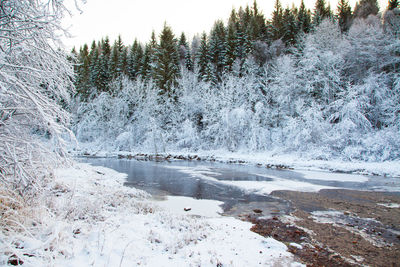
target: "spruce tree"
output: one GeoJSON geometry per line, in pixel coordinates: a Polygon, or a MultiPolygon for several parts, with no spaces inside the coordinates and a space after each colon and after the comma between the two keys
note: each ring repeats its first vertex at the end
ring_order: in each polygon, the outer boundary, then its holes
{"type": "Polygon", "coordinates": [[[237,35],[237,16],[235,10],[233,9],[231,13],[231,15],[228,21],[227,29],[226,46],[226,50],[224,62],[225,69],[229,71],[232,70],[232,66],[236,58],[237,52],[237,42],[238,44],[237,35]]]}
{"type": "Polygon", "coordinates": [[[139,43],[136,38],[133,44],[130,48],[130,49],[128,57],[128,68],[127,66],[128,75],[132,80],[136,79],[139,74],[141,70],[143,54],[143,51],[139,43]]]}
{"type": "Polygon", "coordinates": [[[387,8],[388,10],[392,10],[398,7],[399,7],[400,3],[399,0],[390,0],[388,2],[388,6],[387,8]]]}
{"type": "Polygon", "coordinates": [[[304,0],[302,0],[297,14],[297,29],[298,27],[299,31],[302,31],[306,33],[310,32],[312,26],[311,17],[311,11],[305,7],[304,0]]]}
{"type": "Polygon", "coordinates": [[[159,44],[156,48],[154,55],[154,64],[152,70],[152,75],[154,80],[160,91],[160,95],[166,95],[169,97],[176,97],[173,92],[173,88],[177,85],[177,81],[176,81],[179,76],[179,61],[178,44],[170,27],[165,23],[162,31],[160,36],[160,40],[159,44]]]}
{"type": "Polygon", "coordinates": [[[273,40],[277,40],[281,38],[283,33],[283,26],[284,28],[283,21],[283,10],[281,4],[279,0],[276,0],[273,13],[272,14],[272,18],[270,24],[270,28],[272,39],[273,40]]]}
{"type": "Polygon", "coordinates": [[[127,66],[128,68],[128,48],[125,46],[123,46],[121,51],[120,54],[118,68],[120,69],[120,73],[124,75],[128,75],[127,66]]]}
{"type": "Polygon", "coordinates": [[[339,0],[337,8],[337,17],[338,23],[340,27],[342,32],[344,32],[348,30],[350,26],[352,17],[352,13],[351,8],[347,0],[339,0]]]}
{"type": "Polygon", "coordinates": [[[290,46],[295,44],[298,31],[298,26],[296,20],[296,10],[293,6],[292,10],[287,7],[284,12],[283,17],[283,26],[284,24],[283,30],[283,34],[282,41],[284,41],[286,45],[290,46]]]}
{"type": "Polygon", "coordinates": [[[120,50],[118,46],[117,42],[115,42],[112,48],[110,58],[110,64],[109,68],[111,80],[116,78],[121,74],[121,70],[119,68],[120,54],[120,50]]]}
{"type": "Polygon", "coordinates": [[[250,23],[248,33],[249,36],[252,41],[256,40],[260,40],[265,41],[267,38],[267,30],[265,21],[266,21],[264,16],[258,9],[257,2],[255,1],[254,0],[253,4],[250,23]]]}
{"type": "Polygon", "coordinates": [[[154,30],[151,35],[151,39],[149,43],[147,44],[146,44],[144,52],[142,59],[140,74],[144,80],[149,80],[152,76],[152,72],[151,72],[154,59],[154,55],[157,44],[155,33],[154,30]]]}
{"type": "Polygon", "coordinates": [[[362,0],[356,4],[354,11],[354,17],[361,18],[366,18],[370,15],[377,15],[379,11],[379,8],[377,0],[362,0]]]}
{"type": "Polygon", "coordinates": [[[99,49],[94,40],[91,47],[90,58],[90,86],[94,88],[97,86],[97,80],[99,73],[99,67],[98,69],[99,63],[99,55],[100,57],[99,49]]]}
{"type": "Polygon", "coordinates": [[[76,84],[77,93],[79,93],[84,101],[86,100],[89,94],[90,84],[90,63],[89,52],[87,44],[84,44],[84,45],[80,50],[78,57],[78,66],[76,70],[77,76],[75,84],[76,84]]]}
{"type": "Polygon", "coordinates": [[[315,4],[315,7],[313,17],[313,24],[316,26],[320,24],[324,19],[329,18],[332,16],[332,11],[331,13],[330,5],[326,6],[326,4],[325,0],[317,0],[315,4]]]}
{"type": "Polygon", "coordinates": [[[180,62],[184,63],[186,56],[187,52],[189,49],[186,37],[186,35],[182,32],[179,39],[178,43],[179,49],[179,58],[180,62]]]}
{"type": "Polygon", "coordinates": [[[224,62],[226,50],[226,35],[224,23],[220,20],[216,21],[211,31],[209,39],[209,52],[211,61],[214,66],[217,73],[217,76],[221,74],[224,68],[224,62]]]}
{"type": "Polygon", "coordinates": [[[208,44],[207,39],[207,34],[204,32],[201,37],[201,40],[199,48],[196,56],[197,62],[198,74],[200,79],[206,81],[207,81],[207,79],[209,67],[208,65],[211,60],[209,52],[208,44]]]}

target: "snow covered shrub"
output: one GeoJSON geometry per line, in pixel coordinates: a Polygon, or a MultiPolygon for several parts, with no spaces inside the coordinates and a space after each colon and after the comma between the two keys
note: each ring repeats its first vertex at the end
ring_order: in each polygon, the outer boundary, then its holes
{"type": "Polygon", "coordinates": [[[8,264],[4,259],[12,255],[16,258],[25,260],[32,255],[24,255],[23,246],[19,241],[21,238],[30,239],[34,242],[34,236],[40,228],[41,218],[41,213],[47,213],[43,199],[48,185],[51,181],[53,168],[65,160],[64,139],[64,134],[68,132],[69,114],[60,106],[69,102],[69,95],[73,89],[72,79],[73,75],[72,67],[66,56],[59,47],[59,36],[62,31],[61,20],[65,8],[62,0],[42,1],[36,0],[0,1],[0,144],[0,246],[1,254],[0,265],[8,264]]]}
{"type": "Polygon", "coordinates": [[[0,21],[1,25],[0,32],[0,153],[0,185],[16,190],[23,196],[32,189],[38,190],[41,186],[42,178],[48,175],[48,169],[49,159],[56,159],[64,154],[62,134],[67,130],[66,126],[69,120],[67,112],[62,109],[60,104],[68,101],[70,92],[73,88],[71,76],[73,76],[72,67],[66,59],[66,55],[56,48],[58,47],[57,31],[61,31],[60,20],[65,8],[59,0],[45,2],[41,1],[23,0],[19,1],[1,1],[0,6],[1,12],[0,21]]]}

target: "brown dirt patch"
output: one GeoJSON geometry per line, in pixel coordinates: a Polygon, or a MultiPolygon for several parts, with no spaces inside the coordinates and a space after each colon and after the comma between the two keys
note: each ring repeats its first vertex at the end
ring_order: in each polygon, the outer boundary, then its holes
{"type": "Polygon", "coordinates": [[[270,219],[264,219],[258,214],[247,215],[247,219],[254,223],[252,230],[264,236],[270,236],[289,245],[289,250],[308,266],[360,266],[364,265],[375,266],[400,266],[400,208],[386,207],[380,204],[400,203],[400,195],[395,193],[369,192],[350,190],[322,190],[317,193],[310,193],[287,191],[275,191],[271,195],[290,201],[294,210],[291,214],[296,220],[290,223],[286,222],[283,216],[277,216],[270,219]],[[334,211],[332,218],[329,212],[322,218],[327,220],[323,221],[312,211],[334,211]],[[290,245],[291,242],[301,244],[302,248],[290,245]]]}

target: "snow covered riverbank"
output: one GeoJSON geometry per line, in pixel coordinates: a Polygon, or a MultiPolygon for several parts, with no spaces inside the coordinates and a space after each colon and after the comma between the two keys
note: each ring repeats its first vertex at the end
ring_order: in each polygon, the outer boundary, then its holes
{"type": "MultiPolygon", "coordinates": [[[[189,159],[189,158],[230,163],[243,163],[269,167],[277,167],[292,168],[298,170],[310,170],[351,173],[367,175],[374,175],[394,177],[400,177],[400,160],[378,162],[330,160],[318,160],[294,153],[290,154],[267,152],[230,152],[223,150],[213,150],[209,151],[188,152],[176,151],[170,151],[158,155],[165,157],[189,159]]],[[[122,151],[102,150],[96,149],[95,145],[88,143],[79,143],[80,148],[71,149],[71,153],[76,156],[87,155],[98,157],[110,157],[144,155],[148,156],[155,155],[151,153],[145,154],[141,151],[122,151]]]]}
{"type": "Polygon", "coordinates": [[[0,240],[1,252],[0,265],[5,265],[12,258],[23,261],[25,266],[122,266],[133,265],[156,266],[215,266],[219,264],[224,266],[271,266],[278,263],[284,266],[298,266],[284,244],[273,239],[262,237],[250,231],[251,224],[228,217],[223,217],[213,214],[208,217],[190,216],[162,208],[149,199],[149,195],[143,191],[122,186],[126,175],[101,167],[93,167],[87,164],[77,164],[67,169],[58,169],[55,174],[55,182],[48,188],[47,203],[47,213],[44,209],[36,218],[35,227],[26,227],[26,232],[8,236],[4,234],[0,240]]]}

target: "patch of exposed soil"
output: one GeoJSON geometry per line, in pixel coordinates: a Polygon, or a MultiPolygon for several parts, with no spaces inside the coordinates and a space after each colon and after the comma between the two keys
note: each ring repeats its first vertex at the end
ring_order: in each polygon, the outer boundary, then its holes
{"type": "Polygon", "coordinates": [[[322,190],[317,193],[310,193],[287,191],[275,191],[271,195],[290,201],[295,211],[291,213],[291,217],[279,216],[267,219],[260,214],[254,213],[249,215],[245,218],[254,223],[252,230],[264,236],[270,236],[280,241],[287,243],[290,251],[309,266],[358,266],[362,265],[377,266],[400,266],[400,208],[395,204],[400,204],[400,197],[398,193],[369,192],[349,190],[322,190]],[[290,243],[302,244],[300,246],[291,244],[290,243]]]}

